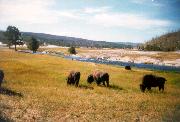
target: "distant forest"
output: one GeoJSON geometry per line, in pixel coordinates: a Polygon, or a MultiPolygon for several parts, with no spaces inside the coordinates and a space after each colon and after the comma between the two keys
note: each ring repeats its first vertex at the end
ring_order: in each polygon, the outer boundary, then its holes
{"type": "Polygon", "coordinates": [[[175,51],[180,50],[180,30],[177,31],[173,32],[171,32],[167,33],[161,36],[154,38],[153,38],[149,41],[147,41],[147,42],[143,44],[138,46],[139,51],[140,50],[153,51],[175,51]]]}
{"type": "MultiPolygon", "coordinates": [[[[36,38],[40,43],[42,45],[47,44],[60,46],[64,46],[71,47],[69,46],[80,47],[88,47],[105,48],[133,48],[135,44],[133,42],[132,44],[128,43],[117,43],[113,42],[99,41],[88,40],[86,39],[72,37],[60,36],[47,34],[41,33],[24,32],[21,32],[23,40],[25,43],[29,43],[28,42],[31,38],[32,37],[36,38]]],[[[5,32],[1,31],[0,32],[0,42],[7,43],[7,40],[3,33],[5,32]]]]}

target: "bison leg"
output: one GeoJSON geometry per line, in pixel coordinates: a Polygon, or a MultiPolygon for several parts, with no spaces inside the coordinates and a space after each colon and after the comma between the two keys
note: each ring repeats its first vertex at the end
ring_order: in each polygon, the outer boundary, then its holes
{"type": "Polygon", "coordinates": [[[146,88],[150,91],[151,89],[151,87],[146,88]]]}
{"type": "Polygon", "coordinates": [[[68,77],[67,81],[67,85],[70,85],[70,79],[68,77]]]}
{"type": "Polygon", "coordinates": [[[101,82],[100,81],[99,79],[97,82],[98,87],[99,86],[101,82]]]}
{"type": "Polygon", "coordinates": [[[140,88],[142,92],[145,92],[146,86],[144,84],[140,84],[140,88]]]}
{"type": "Polygon", "coordinates": [[[106,81],[107,87],[109,87],[109,81],[106,81]]]}
{"type": "Polygon", "coordinates": [[[143,85],[142,92],[145,92],[146,88],[148,87],[144,86],[143,85]]]}
{"type": "Polygon", "coordinates": [[[162,91],[164,91],[164,84],[162,87],[162,91]]]}
{"type": "Polygon", "coordinates": [[[96,78],[96,82],[98,86],[101,84],[101,79],[99,77],[97,80],[96,78]]]}
{"type": "Polygon", "coordinates": [[[75,86],[78,87],[79,81],[78,79],[75,83],[75,86]]]}
{"type": "Polygon", "coordinates": [[[164,91],[164,86],[159,86],[159,92],[162,88],[162,91],[164,91]]]}
{"type": "Polygon", "coordinates": [[[106,86],[105,83],[105,81],[103,81],[103,85],[106,86]]]}
{"type": "Polygon", "coordinates": [[[100,82],[97,82],[98,87],[100,84],[100,82]]]}

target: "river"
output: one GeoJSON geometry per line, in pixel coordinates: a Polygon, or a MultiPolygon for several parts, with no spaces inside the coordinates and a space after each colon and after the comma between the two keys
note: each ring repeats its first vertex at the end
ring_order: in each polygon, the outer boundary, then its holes
{"type": "Polygon", "coordinates": [[[180,72],[180,67],[176,66],[172,66],[158,65],[152,64],[136,63],[129,62],[115,61],[102,59],[88,58],[84,58],[71,55],[67,56],[62,56],[61,54],[61,57],[65,57],[64,58],[72,60],[72,59],[75,60],[85,62],[90,62],[102,64],[114,65],[121,66],[128,66],[128,65],[132,67],[141,68],[153,70],[168,71],[180,72]]]}

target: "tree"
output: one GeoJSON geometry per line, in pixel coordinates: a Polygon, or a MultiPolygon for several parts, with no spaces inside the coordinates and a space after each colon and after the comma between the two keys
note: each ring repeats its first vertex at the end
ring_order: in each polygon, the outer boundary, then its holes
{"type": "Polygon", "coordinates": [[[8,40],[8,43],[9,49],[11,45],[15,45],[15,51],[17,51],[16,47],[17,43],[17,41],[21,40],[21,34],[18,29],[19,28],[17,28],[14,26],[8,26],[6,32],[5,31],[5,36],[6,36],[8,40]]]}
{"type": "Polygon", "coordinates": [[[35,53],[39,47],[39,41],[37,41],[37,39],[33,37],[32,37],[29,43],[28,44],[28,48],[34,52],[32,53],[35,53]]]}
{"type": "Polygon", "coordinates": [[[68,50],[69,53],[72,54],[76,54],[76,52],[75,47],[70,47],[68,50]]]}

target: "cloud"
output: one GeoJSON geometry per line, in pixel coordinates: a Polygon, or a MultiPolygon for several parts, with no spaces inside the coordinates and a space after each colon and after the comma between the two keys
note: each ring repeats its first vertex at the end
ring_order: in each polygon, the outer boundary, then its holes
{"type": "Polygon", "coordinates": [[[102,13],[106,12],[112,7],[106,6],[102,6],[104,7],[93,8],[95,7],[90,7],[84,8],[84,13],[89,14],[102,13]]]}
{"type": "Polygon", "coordinates": [[[148,1],[146,0],[132,0],[132,3],[141,4],[143,4],[148,1]]]}
{"type": "Polygon", "coordinates": [[[57,11],[56,10],[55,15],[59,17],[63,17],[71,19],[75,19],[79,20],[81,17],[75,12],[77,11],[71,11],[65,10],[67,11],[59,11],[61,12],[57,11]]]}
{"type": "Polygon", "coordinates": [[[166,20],[150,19],[143,16],[133,14],[117,13],[103,13],[101,14],[97,14],[89,21],[92,25],[93,24],[106,27],[121,27],[135,29],[139,29],[141,30],[150,28],[155,27],[163,27],[167,26],[171,24],[171,22],[166,20]]]}
{"type": "MultiPolygon", "coordinates": [[[[0,8],[1,12],[0,15],[1,19],[0,22],[3,23],[18,24],[16,23],[33,24],[49,24],[53,23],[53,24],[57,23],[58,24],[63,21],[64,22],[69,21],[74,22],[75,20],[77,21],[81,21],[85,24],[91,24],[98,26],[109,27],[113,28],[114,27],[120,27],[136,29],[141,29],[141,30],[153,27],[158,27],[167,26],[171,24],[172,23],[166,20],[150,19],[146,17],[137,15],[136,14],[122,13],[116,13],[111,11],[111,7],[109,6],[93,7],[87,7],[82,9],[68,10],[58,10],[52,9],[56,2],[55,0],[32,0],[30,5],[29,0],[1,0],[0,3],[0,8]]],[[[147,0],[143,0],[141,1],[145,1],[147,0]]]]}
{"type": "Polygon", "coordinates": [[[52,9],[53,5],[55,5],[55,0],[50,0],[52,1],[46,0],[30,0],[32,1],[26,0],[8,0],[10,1],[5,0],[1,0],[0,3],[0,18],[1,18],[0,22],[3,23],[10,23],[15,24],[19,23],[32,24],[45,24],[58,23],[59,21],[59,19],[70,18],[76,19],[79,17],[75,16],[74,12],[70,11],[60,11],[52,9]]]}
{"type": "Polygon", "coordinates": [[[56,22],[57,20],[58,19],[54,16],[51,16],[51,14],[47,9],[47,8],[55,3],[53,1],[49,2],[47,1],[49,0],[38,0],[34,1],[20,0],[11,0],[7,1],[5,0],[1,0],[0,2],[0,6],[1,14],[0,12],[1,20],[2,22],[11,23],[25,23],[29,24],[36,23],[48,23],[53,21],[56,22]],[[31,3],[31,4],[29,3],[30,1],[31,3]]]}

